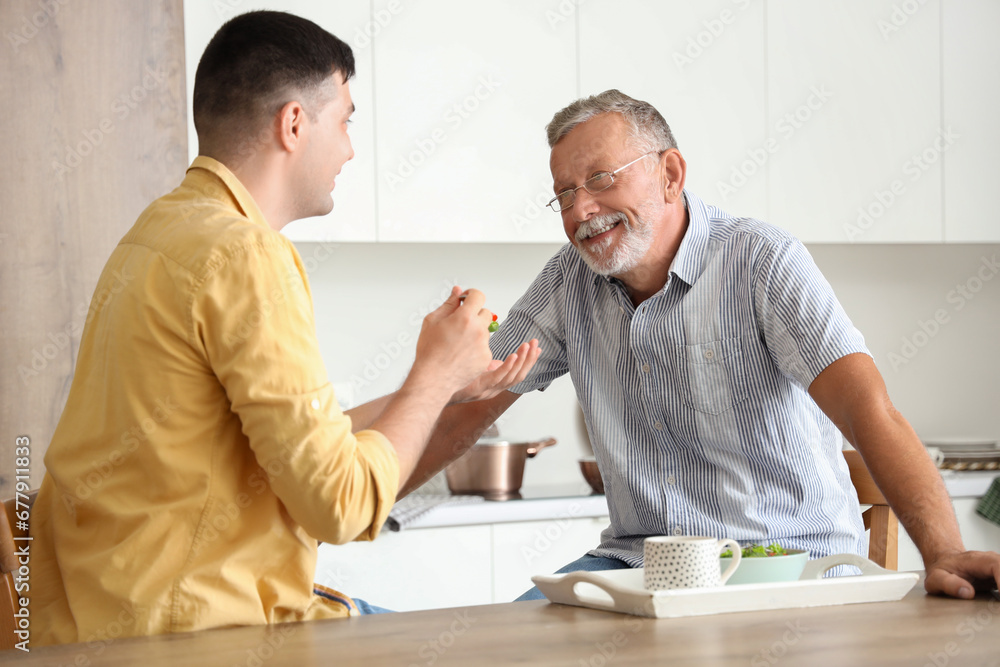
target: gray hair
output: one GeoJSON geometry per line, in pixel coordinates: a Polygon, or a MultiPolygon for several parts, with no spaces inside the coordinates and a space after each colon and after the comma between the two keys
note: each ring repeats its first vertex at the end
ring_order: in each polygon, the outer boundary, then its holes
{"type": "Polygon", "coordinates": [[[637,100],[614,88],[601,93],[577,100],[555,114],[546,128],[548,143],[551,148],[563,137],[578,125],[598,115],[605,113],[620,113],[629,127],[629,135],[638,148],[648,151],[662,152],[668,149],[677,148],[676,142],[668,125],[661,114],[648,102],[637,100]]]}

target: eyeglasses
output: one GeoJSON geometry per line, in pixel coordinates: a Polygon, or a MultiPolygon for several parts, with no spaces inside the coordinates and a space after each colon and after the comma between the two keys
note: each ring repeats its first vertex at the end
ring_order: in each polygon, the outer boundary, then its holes
{"type": "Polygon", "coordinates": [[[555,212],[560,212],[573,206],[576,198],[576,191],[581,188],[593,195],[608,189],[615,183],[615,175],[647,156],[661,153],[658,151],[651,151],[610,172],[601,172],[594,175],[580,186],[561,192],[546,204],[555,212]]]}

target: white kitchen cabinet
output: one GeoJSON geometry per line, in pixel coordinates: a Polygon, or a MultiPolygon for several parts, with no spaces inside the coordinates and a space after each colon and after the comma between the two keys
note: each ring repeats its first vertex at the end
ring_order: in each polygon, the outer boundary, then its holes
{"type": "Polygon", "coordinates": [[[550,574],[582,556],[599,545],[601,533],[609,524],[609,517],[583,518],[573,518],[572,505],[565,516],[542,521],[493,524],[493,602],[510,602],[532,587],[531,577],[540,574],[550,574]]]}
{"type": "MultiPolygon", "coordinates": [[[[356,156],[345,165],[337,179],[334,194],[334,209],[329,215],[295,221],[282,230],[290,239],[304,241],[376,241],[374,109],[371,35],[376,34],[394,17],[390,14],[373,14],[370,0],[339,0],[335,2],[322,2],[318,0],[282,0],[275,2],[251,0],[184,0],[185,46],[188,100],[192,99],[195,73],[202,53],[213,35],[224,23],[238,14],[257,9],[269,9],[289,12],[311,20],[340,38],[352,47],[356,63],[356,76],[348,82],[356,110],[349,131],[356,156]]],[[[189,113],[189,162],[198,154],[197,136],[189,113]]]]}
{"type": "Polygon", "coordinates": [[[1000,242],[1000,219],[995,213],[996,206],[994,196],[1000,176],[996,158],[1000,151],[1000,125],[996,121],[996,110],[1000,104],[1000,45],[995,36],[996,28],[1000,23],[1000,4],[993,0],[948,0],[943,8],[944,125],[956,138],[944,158],[945,240],[949,242],[1000,242]]]}
{"type": "Polygon", "coordinates": [[[614,87],[635,98],[648,101],[661,112],[672,131],[689,168],[685,186],[709,202],[735,214],[767,219],[766,167],[771,155],[765,108],[765,59],[764,2],[717,0],[696,3],[679,0],[652,3],[641,0],[591,0],[580,5],[580,67],[581,95],[591,95],[614,87]]]}
{"type": "MultiPolygon", "coordinates": [[[[801,2],[797,0],[771,0],[767,3],[768,125],[781,144],[769,162],[770,221],[793,232],[806,242],[939,242],[943,240],[942,161],[950,140],[941,121],[941,14],[939,0],[905,3],[894,0],[846,0],[842,2],[801,2]]],[[[983,22],[982,31],[988,30],[982,11],[972,21],[983,22]]]]}
{"type": "MultiPolygon", "coordinates": [[[[560,217],[543,206],[552,195],[544,128],[554,112],[576,98],[576,36],[571,3],[564,0],[497,0],[487,3],[470,3],[463,0],[438,0],[404,4],[398,16],[382,29],[374,41],[375,97],[377,129],[379,241],[498,242],[563,241],[560,217]]],[[[387,0],[375,0],[376,13],[392,4],[387,0]]]]}
{"type": "Polygon", "coordinates": [[[599,545],[601,532],[609,523],[608,517],[581,517],[573,509],[579,506],[570,501],[566,511],[549,520],[412,529],[397,532],[383,531],[374,542],[354,542],[341,546],[325,544],[320,546],[315,581],[380,607],[401,611],[509,602],[532,586],[531,575],[550,574],[599,545]]]}
{"type": "Polygon", "coordinates": [[[400,611],[486,604],[492,601],[491,575],[491,527],[486,525],[416,529],[397,532],[383,531],[373,542],[354,542],[344,545],[320,545],[315,581],[380,607],[400,611]]]}

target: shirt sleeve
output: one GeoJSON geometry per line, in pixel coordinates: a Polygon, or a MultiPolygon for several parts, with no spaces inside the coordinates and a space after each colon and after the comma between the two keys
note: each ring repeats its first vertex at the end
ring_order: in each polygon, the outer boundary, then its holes
{"type": "Polygon", "coordinates": [[[821,371],[838,359],[852,353],[864,353],[870,355],[862,335],[854,326],[836,297],[833,290],[802,243],[796,239],[788,239],[764,253],[754,273],[754,298],[760,325],[768,351],[776,364],[783,372],[807,389],[821,371]]]}
{"type": "Polygon", "coordinates": [[[338,406],[319,351],[307,278],[297,253],[282,237],[256,242],[231,250],[195,293],[193,308],[193,334],[204,348],[211,367],[225,389],[233,412],[237,414],[259,465],[267,472],[270,486],[295,521],[317,540],[338,544],[357,539],[374,539],[389,514],[398,488],[399,468],[395,452],[383,434],[369,430],[351,434],[351,421],[338,406]]]}
{"type": "Polygon", "coordinates": [[[515,393],[522,394],[534,390],[545,390],[552,381],[568,372],[565,332],[565,281],[560,252],[549,261],[525,293],[514,305],[503,321],[499,329],[491,338],[490,345],[494,358],[502,360],[515,351],[521,344],[534,338],[538,339],[542,352],[534,367],[530,370],[525,380],[509,389],[515,393]]]}

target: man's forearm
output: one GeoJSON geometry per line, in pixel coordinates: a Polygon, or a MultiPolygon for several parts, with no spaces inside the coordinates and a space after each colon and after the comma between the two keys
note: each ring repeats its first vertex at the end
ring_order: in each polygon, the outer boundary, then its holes
{"type": "Polygon", "coordinates": [[[345,414],[351,418],[352,422],[352,432],[356,432],[370,428],[373,423],[381,416],[395,395],[395,392],[373,400],[345,411],[345,414]]]}
{"type": "Polygon", "coordinates": [[[432,432],[428,442],[408,479],[401,486],[399,497],[404,496],[428,480],[447,465],[461,456],[473,445],[487,428],[520,396],[509,391],[505,391],[491,399],[454,405],[445,409],[432,432]]]}
{"type": "Polygon", "coordinates": [[[913,429],[901,415],[890,407],[891,415],[885,422],[872,429],[870,433],[857,433],[855,446],[862,454],[873,478],[923,557],[925,565],[929,566],[944,554],[965,551],[951,501],[940,475],[913,429]]]}

